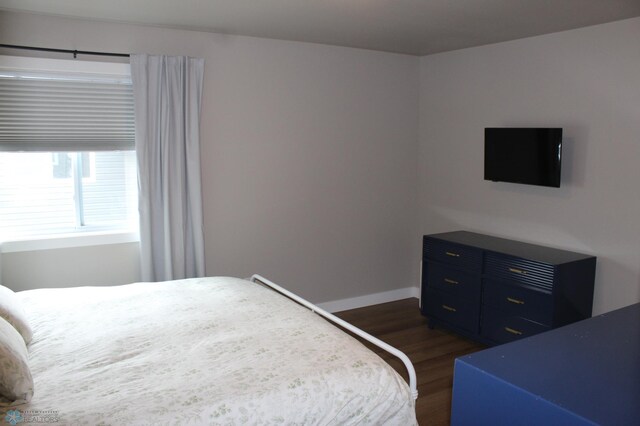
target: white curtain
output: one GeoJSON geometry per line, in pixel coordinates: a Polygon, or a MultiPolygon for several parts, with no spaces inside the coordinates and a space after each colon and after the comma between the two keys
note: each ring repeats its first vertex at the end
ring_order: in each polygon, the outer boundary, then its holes
{"type": "Polygon", "coordinates": [[[142,281],[160,281],[204,276],[204,246],[201,189],[199,128],[204,66],[204,59],[136,54],[131,56],[131,66],[135,111],[135,134],[139,181],[139,197],[142,281]]]}

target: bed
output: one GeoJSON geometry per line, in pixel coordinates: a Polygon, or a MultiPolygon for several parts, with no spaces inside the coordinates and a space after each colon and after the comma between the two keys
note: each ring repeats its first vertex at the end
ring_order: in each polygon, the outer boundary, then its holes
{"type": "Polygon", "coordinates": [[[155,283],[138,283],[120,286],[33,290],[16,293],[25,310],[33,331],[33,339],[28,347],[30,368],[35,389],[31,402],[0,408],[3,420],[8,410],[17,410],[23,415],[44,415],[63,424],[192,424],[237,425],[241,424],[338,425],[358,424],[415,425],[415,375],[409,362],[410,387],[388,364],[358,341],[321,317],[312,313],[309,308],[324,316],[332,316],[299,298],[297,303],[267,287],[273,287],[290,297],[297,298],[266,279],[255,275],[251,280],[223,277],[190,279],[155,283]]]}

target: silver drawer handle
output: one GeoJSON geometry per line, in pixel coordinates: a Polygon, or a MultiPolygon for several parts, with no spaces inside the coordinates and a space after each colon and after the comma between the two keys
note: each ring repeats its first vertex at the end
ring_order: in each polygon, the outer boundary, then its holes
{"type": "Polygon", "coordinates": [[[524,334],[520,331],[509,327],[504,327],[505,331],[506,331],[512,334],[516,335],[520,335],[524,334]]]}
{"type": "Polygon", "coordinates": [[[512,303],[519,305],[524,305],[525,302],[522,300],[516,299],[509,297],[507,297],[506,300],[512,303]]]}
{"type": "Polygon", "coordinates": [[[455,312],[458,311],[454,308],[447,305],[444,305],[443,303],[442,308],[444,309],[451,312],[455,312]]]}
{"type": "Polygon", "coordinates": [[[444,278],[444,282],[449,284],[454,285],[459,284],[459,282],[448,278],[444,278]]]}
{"type": "Polygon", "coordinates": [[[446,251],[446,255],[453,257],[460,257],[460,254],[452,252],[446,251]]]}
{"type": "Polygon", "coordinates": [[[523,275],[527,275],[527,271],[515,268],[509,268],[509,271],[515,273],[523,275]]]}

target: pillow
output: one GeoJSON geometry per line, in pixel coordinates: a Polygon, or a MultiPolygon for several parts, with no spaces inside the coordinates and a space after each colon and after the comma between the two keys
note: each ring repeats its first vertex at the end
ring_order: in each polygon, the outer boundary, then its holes
{"type": "Polygon", "coordinates": [[[9,323],[21,334],[26,344],[30,343],[33,333],[31,328],[27,320],[27,316],[17,295],[10,289],[1,285],[0,286],[0,317],[4,318],[9,323]]]}
{"type": "Polygon", "coordinates": [[[33,395],[34,384],[28,363],[28,352],[23,338],[8,322],[0,317],[0,406],[15,405],[25,403],[30,401],[33,395]]]}

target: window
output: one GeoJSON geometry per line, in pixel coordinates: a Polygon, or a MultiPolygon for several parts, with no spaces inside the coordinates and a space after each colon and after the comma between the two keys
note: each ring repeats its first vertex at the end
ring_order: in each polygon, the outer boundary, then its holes
{"type": "Polygon", "coordinates": [[[0,233],[8,239],[33,235],[42,235],[83,231],[122,230],[134,228],[137,220],[137,188],[135,156],[134,151],[113,151],[115,152],[49,153],[0,152],[0,233]]]}
{"type": "Polygon", "coordinates": [[[68,153],[53,153],[52,157],[53,169],[53,178],[68,179],[81,176],[82,180],[80,184],[88,179],[95,179],[95,153],[84,152],[78,153],[68,153]],[[81,169],[81,174],[76,172],[81,169]]]}
{"type": "Polygon", "coordinates": [[[137,173],[134,147],[133,100],[130,78],[123,64],[100,64],[99,70],[118,69],[118,73],[107,75],[85,70],[98,63],[72,61],[36,60],[37,64],[28,62],[35,58],[16,58],[0,57],[0,241],[37,236],[82,233],[89,231],[129,231],[137,229],[137,173]],[[53,68],[45,71],[38,67],[43,62],[53,68]],[[20,69],[26,60],[28,66],[20,69]],[[7,61],[14,66],[6,66],[7,61]]]}

